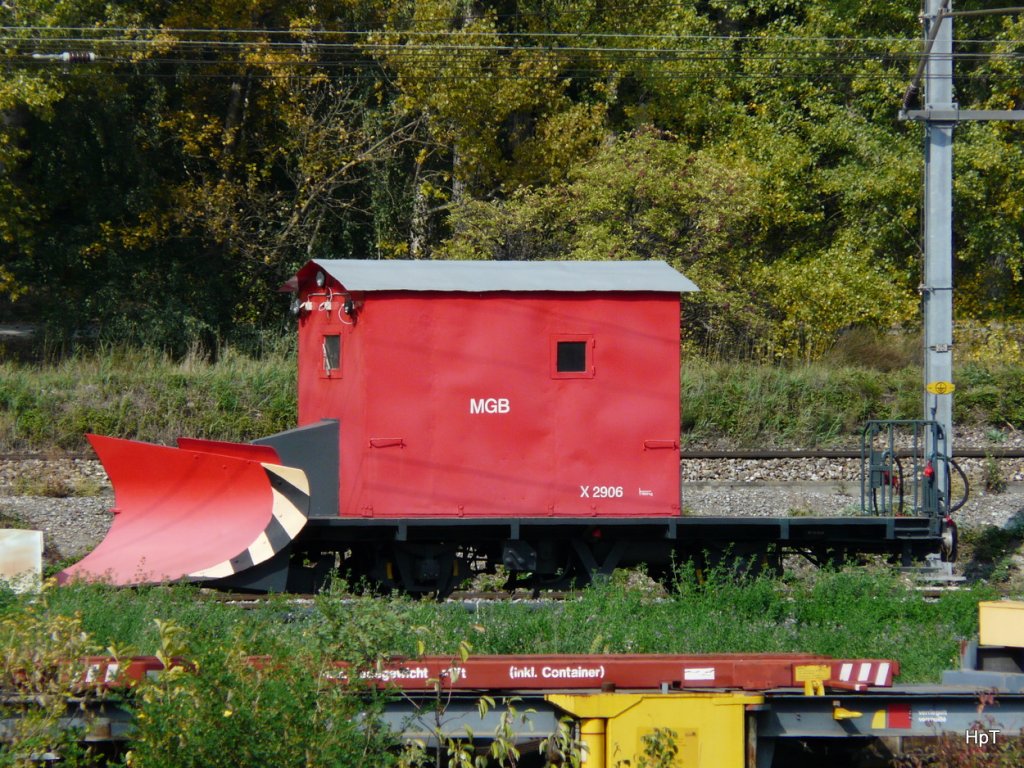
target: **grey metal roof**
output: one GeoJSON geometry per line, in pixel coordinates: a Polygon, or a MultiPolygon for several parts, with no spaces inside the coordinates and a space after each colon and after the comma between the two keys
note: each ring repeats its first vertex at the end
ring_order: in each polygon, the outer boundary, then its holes
{"type": "Polygon", "coordinates": [[[385,290],[471,292],[522,291],[585,292],[608,291],[681,293],[699,290],[694,283],[662,261],[477,261],[385,260],[314,260],[314,264],[352,291],[381,291],[385,290]]]}

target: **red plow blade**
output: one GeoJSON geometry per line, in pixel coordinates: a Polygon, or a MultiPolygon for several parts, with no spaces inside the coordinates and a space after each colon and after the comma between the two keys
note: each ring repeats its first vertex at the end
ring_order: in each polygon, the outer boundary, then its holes
{"type": "Polygon", "coordinates": [[[302,470],[282,465],[273,448],[193,440],[181,441],[182,448],[174,448],[113,438],[88,435],[113,484],[115,494],[114,521],[105,539],[84,559],[58,574],[61,584],[71,579],[100,580],[121,586],[180,580],[209,580],[227,577],[267,560],[286,547],[305,525],[309,499],[308,481],[302,470]]]}

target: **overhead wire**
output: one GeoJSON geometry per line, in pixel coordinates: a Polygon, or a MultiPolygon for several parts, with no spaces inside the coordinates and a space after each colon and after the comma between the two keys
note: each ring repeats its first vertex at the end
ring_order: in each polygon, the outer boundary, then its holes
{"type": "MultiPolygon", "coordinates": [[[[918,42],[899,38],[865,38],[743,35],[739,36],[593,32],[516,32],[452,30],[344,30],[220,28],[173,28],[0,26],[0,46],[8,49],[6,60],[0,58],[0,66],[10,69],[12,61],[28,62],[66,46],[91,46],[100,58],[116,64],[198,67],[252,66],[255,62],[243,58],[232,60],[220,55],[226,50],[249,53],[294,54],[294,58],[276,58],[274,67],[331,68],[381,67],[383,63],[426,65],[447,64],[447,75],[457,74],[460,56],[514,53],[541,62],[575,57],[572,69],[560,68],[557,77],[607,74],[607,64],[665,64],[674,71],[657,73],[663,77],[685,77],[859,79],[906,79],[906,72],[865,73],[823,69],[821,65],[841,66],[868,61],[881,61],[892,70],[921,59],[918,42]],[[654,42],[646,46],[469,43],[466,39],[591,41],[612,39],[654,42]],[[832,44],[831,51],[801,51],[791,47],[784,51],[722,49],[742,42],[832,44]],[[739,60],[767,70],[714,71],[714,65],[724,61],[734,66],[739,60]],[[906,45],[906,50],[846,50],[880,43],[906,45]],[[812,65],[813,71],[785,71],[771,65],[792,64],[812,65]],[[710,66],[712,71],[679,72],[678,66],[710,66]],[[601,59],[589,68],[577,60],[588,56],[601,59]],[[224,34],[248,37],[244,40],[216,39],[224,34]],[[400,42],[380,42],[390,36],[404,40],[400,42]],[[424,43],[415,41],[423,37],[441,38],[424,43]],[[144,58],[117,61],[125,55],[144,58]],[[198,40],[182,36],[203,34],[198,40]],[[268,39],[286,35],[292,40],[268,39]],[[677,43],[663,46],[656,42],[677,43]]],[[[953,55],[960,62],[1024,60],[1022,51],[962,51],[953,55]]],[[[1024,41],[992,40],[960,40],[958,46],[981,45],[1024,45],[1024,41]]],[[[476,62],[462,62],[470,74],[476,73],[476,62]]],[[[989,79],[1010,75],[987,73],[989,79]]]]}
{"type": "MultiPolygon", "coordinates": [[[[0,36],[0,44],[9,48],[9,56],[26,56],[39,51],[40,46],[61,48],[70,44],[82,45],[115,51],[152,49],[205,50],[263,50],[308,54],[314,51],[323,53],[366,52],[394,55],[408,55],[421,52],[434,54],[453,53],[532,53],[563,56],[596,54],[638,58],[644,57],[725,59],[734,60],[739,57],[756,60],[774,60],[787,61],[805,59],[837,61],[861,61],[877,59],[915,61],[920,60],[920,53],[912,50],[858,51],[805,51],[725,50],[721,48],[679,47],[646,47],[604,46],[459,44],[447,43],[398,43],[364,42],[360,43],[288,42],[261,41],[249,42],[205,40],[144,41],[107,38],[26,40],[0,36]]],[[[954,58],[965,60],[1015,60],[1024,57],[1024,52],[1012,51],[981,52],[977,51],[954,52],[954,58]]]]}
{"type": "MultiPolygon", "coordinates": [[[[161,48],[213,52],[227,47],[255,52],[268,50],[307,56],[315,52],[323,55],[353,53],[385,55],[391,57],[441,57],[448,54],[515,53],[522,55],[534,54],[538,57],[592,55],[599,55],[640,61],[669,60],[735,61],[739,58],[749,61],[766,61],[859,62],[876,60],[913,62],[918,56],[911,51],[853,52],[788,51],[784,52],[756,51],[724,51],[719,49],[681,48],[651,48],[592,46],[541,46],[421,44],[386,44],[374,43],[352,44],[261,44],[229,45],[207,41],[191,42],[162,43],[161,48]]],[[[964,53],[957,57],[963,60],[1015,60],[1024,58],[1024,53],[1008,52],[1001,53],[964,53]]],[[[86,42],[98,50],[120,53],[133,47],[133,43],[95,39],[86,42]]],[[[17,45],[8,57],[28,58],[40,52],[37,44],[30,50],[21,50],[17,45]]],[[[57,48],[64,46],[71,40],[57,40],[57,48]]],[[[16,42],[0,39],[0,44],[16,42]]],[[[278,60],[279,64],[287,64],[287,60],[278,60]]]]}
{"type": "MultiPolygon", "coordinates": [[[[569,31],[521,30],[517,31],[457,29],[425,30],[392,28],[358,29],[330,29],[308,28],[283,29],[233,28],[113,27],[33,26],[0,26],[0,36],[14,38],[17,33],[35,32],[42,33],[35,39],[93,40],[130,41],[148,44],[163,44],[167,42],[166,36],[205,34],[252,36],[290,36],[297,39],[292,44],[301,44],[305,38],[314,36],[339,37],[366,37],[384,35],[415,37],[433,37],[540,38],[634,39],[647,40],[719,42],[733,43],[774,41],[779,42],[811,42],[893,44],[919,45],[919,40],[900,37],[856,37],[772,34],[743,35],[569,31]],[[70,36],[73,32],[90,33],[94,37],[70,36]],[[68,33],[62,37],[53,33],[68,33]]],[[[1024,44],[1023,40],[960,38],[959,44],[1024,44]]],[[[218,40],[195,41],[219,45],[245,45],[248,41],[218,40]]],[[[180,38],[176,42],[190,42],[180,38]]]]}
{"type": "MultiPolygon", "coordinates": [[[[380,27],[369,29],[279,28],[235,28],[231,27],[203,28],[88,26],[90,27],[25,25],[21,26],[0,26],[0,31],[85,32],[96,34],[103,32],[158,35],[203,34],[215,33],[259,36],[264,35],[287,35],[366,36],[382,34],[397,34],[413,36],[455,35],[473,37],[509,37],[522,36],[545,37],[573,37],[635,39],[753,41],[767,39],[767,35],[736,35],[681,33],[655,33],[580,31],[530,30],[517,31],[457,29],[426,30],[380,27]]],[[[782,41],[799,40],[833,42],[874,42],[905,43],[908,39],[900,37],[854,37],[771,34],[770,39],[782,41]]]]}
{"type": "MultiPolygon", "coordinates": [[[[241,48],[256,44],[273,48],[383,47],[428,45],[435,47],[463,47],[475,49],[525,48],[609,51],[656,50],[693,50],[693,47],[679,47],[683,43],[716,43],[734,45],[738,43],[786,43],[858,45],[879,44],[906,46],[906,50],[898,52],[915,57],[922,56],[918,42],[899,38],[849,38],[794,36],[643,35],[626,33],[495,32],[380,30],[370,32],[311,30],[290,31],[274,30],[136,30],[124,29],[98,30],[94,28],[80,29],[91,35],[54,34],[62,31],[68,33],[79,28],[22,28],[0,27],[0,39],[12,43],[49,43],[107,44],[117,46],[202,46],[226,48],[241,48]],[[522,39],[542,40],[647,40],[653,43],[645,47],[617,45],[522,45],[522,39]],[[465,40],[471,43],[412,42],[388,43],[372,39],[388,37],[412,40],[425,37],[465,40]],[[227,40],[210,37],[211,33],[226,35],[240,34],[271,38],[286,34],[292,36],[292,40],[259,39],[227,40]],[[516,44],[472,43],[477,38],[520,41],[516,44]],[[330,37],[367,38],[360,42],[331,42],[330,37]],[[202,33],[209,36],[198,40],[180,36],[193,33],[202,33]],[[655,46],[656,41],[673,42],[673,46],[655,46]],[[26,37],[24,33],[31,30],[46,33],[26,37]],[[124,33],[121,37],[103,32],[124,33]],[[153,37],[138,36],[142,32],[153,37]]],[[[1024,40],[962,40],[956,43],[962,47],[973,45],[1024,45],[1024,40]]],[[[882,49],[871,54],[893,53],[892,49],[882,49]]],[[[838,55],[851,55],[839,49],[838,55]]]]}

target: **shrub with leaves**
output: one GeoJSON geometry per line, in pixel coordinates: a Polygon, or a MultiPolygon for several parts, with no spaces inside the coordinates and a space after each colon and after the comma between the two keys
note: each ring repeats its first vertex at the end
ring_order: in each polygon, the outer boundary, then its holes
{"type": "Polygon", "coordinates": [[[92,754],[78,743],[85,729],[69,729],[62,720],[71,715],[81,715],[88,722],[86,704],[101,694],[97,688],[85,682],[82,658],[98,651],[89,635],[82,630],[80,617],[63,615],[50,609],[45,591],[37,600],[5,603],[5,611],[0,621],[0,689],[10,693],[0,708],[0,719],[10,718],[11,729],[0,744],[0,767],[37,765],[41,760],[58,760],[62,766],[91,765],[92,754]]]}
{"type": "Polygon", "coordinates": [[[986,492],[996,494],[1003,493],[1007,488],[1007,481],[1001,467],[999,462],[994,456],[987,455],[982,466],[983,486],[986,492]]]}
{"type": "Polygon", "coordinates": [[[396,743],[391,733],[378,722],[379,703],[370,691],[354,691],[352,685],[339,679],[328,660],[311,651],[277,655],[268,660],[255,660],[245,654],[236,638],[226,638],[222,645],[206,648],[201,655],[192,655],[176,625],[168,623],[161,627],[162,647],[159,656],[186,654],[194,668],[173,667],[137,690],[133,741],[127,762],[134,768],[233,768],[237,766],[265,766],[306,768],[313,765],[384,766],[393,764],[396,743]]]}
{"type": "MultiPolygon", "coordinates": [[[[1024,763],[1024,737],[1018,735],[998,734],[985,745],[968,741],[963,733],[947,734],[938,737],[917,752],[893,761],[894,768],[924,768],[928,766],[940,766],[944,768],[1017,768],[1024,763]]],[[[979,721],[970,729],[978,733],[985,732],[994,727],[990,717],[988,722],[979,721]]],[[[993,703],[990,695],[982,694],[979,709],[993,703]]]]}

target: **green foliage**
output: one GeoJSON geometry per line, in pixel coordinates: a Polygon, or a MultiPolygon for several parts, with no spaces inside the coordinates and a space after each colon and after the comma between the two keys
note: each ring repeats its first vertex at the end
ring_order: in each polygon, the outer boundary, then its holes
{"type": "Polygon", "coordinates": [[[870,254],[838,248],[830,251],[798,259],[785,259],[764,269],[760,275],[764,290],[774,297],[772,309],[779,319],[767,329],[763,345],[778,359],[817,360],[831,348],[842,331],[855,325],[883,329],[897,326],[911,319],[917,308],[916,300],[907,292],[893,292],[893,279],[871,261],[870,254]],[[830,275],[826,281],[821,278],[824,274],[830,275]]]}
{"type": "MultiPolygon", "coordinates": [[[[101,585],[75,585],[45,591],[42,599],[0,594],[0,673],[5,687],[29,690],[43,703],[25,723],[17,744],[0,747],[0,759],[14,765],[26,749],[56,749],[70,766],[77,764],[76,735],[58,727],[68,692],[97,695],[80,689],[79,657],[105,648],[117,658],[139,653],[186,657],[194,666],[173,669],[143,683],[123,704],[132,707],[135,717],[129,765],[166,767],[236,765],[423,765],[427,755],[414,749],[400,753],[392,736],[372,724],[380,702],[367,691],[342,683],[329,663],[338,659],[354,660],[358,670],[388,656],[413,657],[423,652],[465,660],[472,637],[473,653],[706,653],[803,652],[845,657],[891,657],[900,662],[902,682],[932,681],[956,663],[959,641],[977,633],[977,602],[995,597],[994,588],[975,585],[930,601],[888,570],[821,571],[800,579],[740,578],[724,567],[698,574],[691,564],[683,564],[676,570],[674,589],[668,596],[614,576],[560,603],[537,607],[505,602],[480,604],[472,614],[459,605],[352,596],[338,585],[306,608],[280,599],[246,610],[205,599],[196,587],[115,589],[101,585]]],[[[510,727],[520,714],[514,702],[503,702],[495,746],[486,764],[512,766],[521,759],[510,739],[510,727]]],[[[562,764],[579,765],[578,744],[562,728],[546,740],[547,755],[563,754],[562,764]]],[[[653,735],[645,757],[649,766],[664,764],[678,745],[668,732],[653,735]]],[[[478,765],[465,740],[446,741],[451,765],[478,765]]],[[[437,715],[443,723],[445,702],[441,697],[437,715]]],[[[480,700],[485,709],[497,706],[496,701],[480,700]]]]}
{"type": "MultiPolygon", "coordinates": [[[[921,36],[914,6],[887,2],[716,0],[699,4],[533,0],[512,13],[500,2],[358,0],[168,3],[24,0],[2,5],[0,119],[0,296],[16,300],[1,312],[45,323],[53,351],[68,352],[87,338],[147,343],[182,356],[198,339],[208,350],[255,329],[279,326],[285,309],[272,290],[309,257],[664,258],[688,272],[705,291],[688,303],[690,345],[715,357],[814,360],[850,325],[887,328],[914,315],[919,274],[921,127],[895,118],[921,36]],[[67,28],[88,29],[100,60],[86,64],[42,63],[31,54],[74,48],[67,28]]],[[[957,311],[962,319],[1014,318],[1024,311],[1024,190],[1018,182],[1024,160],[1019,123],[979,123],[958,129],[956,156],[957,311]]],[[[958,59],[957,100],[972,108],[1012,109],[1024,99],[1014,65],[1024,33],[1016,16],[957,20],[967,48],[985,54],[958,59]]]]}
{"type": "Polygon", "coordinates": [[[1007,488],[1007,481],[1003,472],[997,459],[990,455],[985,457],[982,469],[982,486],[987,493],[999,494],[1004,492],[1007,488]]]}
{"type": "Polygon", "coordinates": [[[388,750],[394,745],[389,733],[375,725],[375,705],[352,695],[350,688],[328,675],[323,660],[299,650],[293,655],[273,658],[266,666],[254,665],[228,637],[226,644],[195,658],[197,669],[175,668],[142,685],[136,695],[134,730],[128,764],[134,768],[204,766],[268,765],[305,767],[314,764],[358,766],[386,766],[394,763],[388,750]]]}
{"type": "Polygon", "coordinates": [[[638,768],[671,768],[676,765],[676,758],[679,750],[678,743],[678,733],[672,729],[657,727],[650,733],[644,735],[641,739],[643,747],[642,752],[638,760],[638,768]]]}
{"type": "Polygon", "coordinates": [[[452,212],[455,234],[442,252],[447,257],[519,259],[540,258],[599,260],[663,259],[687,273],[703,290],[689,299],[687,331],[700,346],[739,344],[754,345],[761,329],[755,289],[741,278],[757,255],[756,238],[769,204],[763,195],[757,167],[740,154],[696,151],[674,135],[647,129],[605,144],[591,160],[569,169],[566,182],[515,194],[508,200],[486,204],[469,201],[452,212]]]}
{"type": "MultiPolygon", "coordinates": [[[[196,355],[177,362],[158,354],[114,349],[95,355],[82,355],[48,367],[0,361],[0,450],[84,450],[87,431],[168,444],[181,435],[236,441],[250,440],[295,426],[296,392],[293,351],[285,345],[257,360],[226,349],[216,364],[196,355]]],[[[687,357],[681,370],[682,433],[685,440],[727,439],[738,445],[826,445],[855,441],[867,419],[914,418],[920,413],[920,372],[915,366],[880,372],[864,366],[823,364],[762,366],[745,363],[708,362],[687,357]]],[[[959,423],[995,428],[1024,428],[1024,369],[1020,365],[968,363],[958,368],[954,418],[959,423]]],[[[21,492],[48,495],[85,495],[98,490],[87,483],[74,486],[43,475],[20,481],[21,492]]],[[[874,354],[880,364],[885,360],[901,361],[903,352],[874,354]]],[[[863,349],[842,354],[866,356],[863,349]]]]}
{"type": "Polygon", "coordinates": [[[1008,322],[1003,318],[993,321],[981,321],[967,320],[958,323],[957,332],[959,351],[957,357],[958,361],[974,362],[989,366],[1011,363],[1020,360],[1024,351],[1024,328],[1017,322],[1008,322]]]}
{"type": "Polygon", "coordinates": [[[327,591],[316,597],[315,644],[325,653],[363,668],[373,667],[391,649],[408,645],[409,626],[404,619],[403,597],[396,597],[389,601],[383,601],[371,594],[352,596],[348,591],[348,584],[341,580],[335,580],[327,591]]]}
{"type": "Polygon", "coordinates": [[[744,350],[752,356],[817,358],[830,347],[841,330],[854,325],[888,328],[913,316],[917,304],[910,294],[893,290],[893,275],[852,244],[809,253],[795,246],[782,255],[776,251],[781,232],[804,232],[817,218],[802,208],[798,182],[772,167],[778,160],[750,155],[750,148],[736,141],[695,149],[674,135],[647,128],[605,144],[590,160],[569,169],[566,182],[515,194],[507,200],[490,203],[467,201],[452,212],[455,233],[442,252],[452,258],[662,259],[679,268],[698,284],[702,292],[686,299],[686,333],[693,349],[715,357],[744,350]]]}
{"type": "Polygon", "coordinates": [[[961,536],[964,566],[964,573],[973,578],[986,579],[1018,592],[1024,579],[1018,561],[1018,554],[1024,542],[1024,522],[1017,515],[1004,527],[989,526],[965,530],[961,536]]]}
{"type": "Polygon", "coordinates": [[[564,717],[559,720],[555,732],[540,742],[539,748],[540,752],[548,757],[551,764],[557,766],[566,766],[570,768],[582,768],[584,755],[582,745],[574,735],[574,725],[571,718],[564,717]]]}
{"type": "MultiPolygon", "coordinates": [[[[104,5],[85,1],[56,4],[41,1],[0,8],[0,21],[20,25],[66,25],[93,29],[102,59],[89,65],[91,77],[69,77],[69,68],[24,64],[27,52],[12,47],[5,54],[17,73],[7,99],[0,93],[0,111],[15,105],[19,119],[0,122],[0,162],[20,172],[2,176],[0,200],[11,200],[0,217],[0,235],[13,245],[0,277],[0,290],[23,293],[24,310],[47,323],[49,336],[65,348],[86,332],[122,342],[147,343],[182,355],[196,340],[211,349],[239,328],[280,323],[285,306],[272,298],[276,287],[310,256],[368,251],[374,234],[389,235],[393,217],[384,205],[370,203],[375,179],[401,155],[411,129],[375,90],[380,81],[354,69],[323,69],[317,35],[328,22],[347,29],[365,23],[370,4],[322,3],[312,12],[306,4],[285,2],[156,5],[144,2],[104,5]],[[287,54],[272,46],[271,35],[226,35],[209,59],[196,66],[178,62],[206,33],[184,31],[212,28],[248,29],[254,25],[290,30],[304,45],[287,54]],[[108,55],[101,55],[104,38],[110,38],[108,55]],[[31,152],[22,138],[31,135],[31,152]]],[[[398,174],[391,174],[391,198],[403,197],[398,174]]]]}
{"type": "Polygon", "coordinates": [[[85,447],[84,434],[92,432],[168,444],[180,435],[244,441],[293,427],[296,417],[295,364],[291,350],[285,349],[260,360],[226,350],[215,365],[196,355],[177,362],[155,353],[121,349],[70,358],[56,365],[42,366],[0,362],[0,446],[5,450],[81,450],[85,447]]]}
{"type": "Polygon", "coordinates": [[[0,744],[0,767],[37,765],[38,756],[50,754],[64,766],[91,766],[96,757],[78,743],[87,728],[67,729],[63,720],[67,717],[69,697],[77,697],[85,705],[101,693],[83,682],[80,658],[99,650],[90,636],[83,631],[80,617],[51,610],[45,595],[30,602],[24,598],[18,601],[0,597],[0,690],[6,692],[0,710],[0,718],[11,718],[12,730],[0,744]]]}
{"type": "Polygon", "coordinates": [[[14,479],[11,489],[15,495],[34,496],[40,496],[48,498],[69,498],[74,497],[97,496],[104,490],[103,484],[97,480],[81,478],[67,478],[65,474],[46,465],[39,473],[22,475],[14,479]]]}
{"type": "Polygon", "coordinates": [[[823,358],[823,362],[839,367],[847,366],[864,368],[885,373],[896,372],[920,363],[923,348],[920,334],[884,332],[864,327],[854,327],[841,334],[836,342],[823,358]]]}
{"type": "MultiPolygon", "coordinates": [[[[990,743],[983,745],[968,742],[963,734],[942,734],[898,763],[899,768],[924,768],[928,766],[942,766],[946,768],[1015,768],[1024,762],[1024,736],[998,733],[990,743]]],[[[996,703],[992,694],[980,693],[978,702],[979,718],[970,728],[976,731],[987,731],[995,727],[995,718],[986,711],[996,703]]]]}
{"type": "MultiPolygon", "coordinates": [[[[190,629],[186,637],[190,655],[205,654],[227,644],[254,654],[282,655],[307,653],[328,658],[374,661],[382,655],[414,657],[423,653],[459,658],[468,637],[472,639],[473,655],[512,653],[659,653],[802,652],[847,656],[893,657],[901,662],[904,681],[932,680],[955,662],[959,640],[977,633],[977,601],[993,599],[996,590],[979,584],[930,601],[892,572],[859,568],[846,571],[820,571],[799,579],[739,578],[725,568],[698,574],[690,564],[679,565],[672,593],[667,596],[616,578],[581,591],[574,599],[539,607],[507,602],[482,603],[472,614],[459,605],[345,595],[337,592],[319,597],[310,611],[277,601],[248,611],[200,598],[195,587],[120,589],[78,585],[54,591],[48,601],[54,615],[80,616],[81,628],[98,648],[115,644],[134,653],[154,653],[162,643],[154,617],[190,629]],[[379,642],[342,629],[338,623],[348,619],[365,633],[381,628],[379,642]],[[877,626],[887,626],[885,636],[878,635],[877,626]]],[[[17,599],[5,611],[21,611],[17,599]]]]}
{"type": "MultiPolygon", "coordinates": [[[[504,187],[510,189],[559,177],[568,163],[600,142],[606,109],[586,96],[576,103],[568,94],[572,81],[562,73],[566,63],[554,51],[548,52],[535,48],[506,48],[494,9],[478,10],[443,0],[415,3],[413,14],[399,22],[399,29],[374,36],[371,42],[384,46],[381,58],[395,73],[399,108],[413,115],[422,115],[437,146],[435,153],[447,149],[452,195],[467,192],[483,198],[504,187]]],[[[422,183],[430,187],[434,182],[428,176],[422,183]]]]}
{"type": "MultiPolygon", "coordinates": [[[[683,438],[704,439],[725,436],[740,445],[794,444],[810,446],[857,440],[866,419],[918,419],[921,407],[921,369],[911,366],[883,373],[860,366],[815,364],[787,366],[765,366],[685,360],[681,373],[683,438]]],[[[967,363],[957,368],[954,419],[958,424],[997,427],[1024,425],[1024,369],[1020,365],[967,363]]],[[[901,356],[884,353],[882,359],[899,360],[901,356]]]]}
{"type": "MultiPolygon", "coordinates": [[[[325,655],[305,641],[305,629],[291,632],[273,604],[254,617],[231,606],[203,601],[195,588],[116,590],[100,585],[75,585],[45,592],[41,599],[23,598],[0,602],[0,682],[6,693],[15,690],[31,695],[33,704],[20,711],[14,741],[0,746],[0,765],[28,765],[27,754],[55,753],[66,765],[91,765],[94,758],[77,747],[80,732],[63,730],[68,695],[94,698],[102,693],[82,685],[81,657],[103,651],[121,657],[139,653],[155,653],[167,666],[173,657],[184,656],[190,662],[143,681],[122,704],[134,713],[128,766],[159,767],[260,765],[303,766],[314,764],[382,766],[392,764],[395,743],[390,733],[375,723],[380,702],[367,690],[358,695],[333,672],[334,655],[325,655]],[[267,654],[271,661],[255,664],[249,654],[267,654]]],[[[346,648],[332,648],[346,658],[346,648]]]]}
{"type": "MultiPolygon", "coordinates": [[[[590,587],[574,599],[542,609],[501,602],[481,604],[475,613],[467,614],[461,606],[401,604],[402,620],[417,628],[416,637],[426,654],[451,655],[461,638],[473,637],[474,654],[556,653],[645,653],[808,652],[843,657],[891,657],[901,662],[903,682],[936,680],[941,670],[953,668],[958,658],[959,640],[977,634],[977,602],[996,595],[994,588],[982,586],[944,595],[933,603],[889,571],[824,571],[796,581],[754,577],[739,579],[725,568],[698,575],[690,564],[679,567],[673,593],[666,598],[616,579],[590,587]],[[885,636],[879,636],[877,626],[887,626],[885,636]]],[[[400,653],[412,654],[417,651],[408,640],[400,646],[400,653]]]]}
{"type": "Polygon", "coordinates": [[[957,377],[957,387],[955,403],[956,413],[968,419],[974,414],[979,413],[999,414],[1004,418],[1006,424],[1017,424],[1024,414],[1024,372],[1017,364],[987,366],[969,363],[960,368],[957,377]]]}
{"type": "Polygon", "coordinates": [[[725,434],[741,445],[791,444],[806,445],[827,445],[841,439],[847,442],[860,432],[866,419],[913,418],[920,410],[920,373],[910,368],[886,377],[862,368],[817,365],[788,367],[780,366],[754,366],[726,363],[710,364],[693,361],[684,363],[682,370],[682,411],[684,436],[699,439],[725,434]]]}

